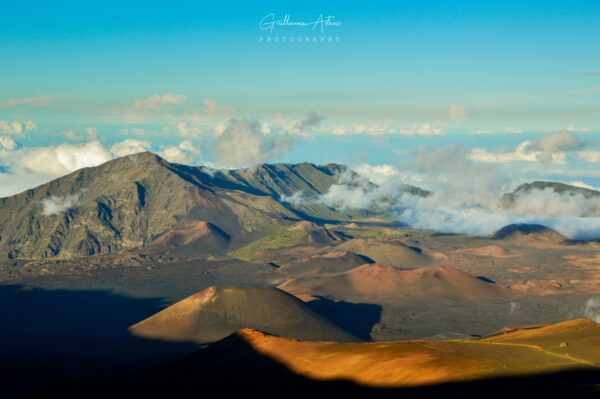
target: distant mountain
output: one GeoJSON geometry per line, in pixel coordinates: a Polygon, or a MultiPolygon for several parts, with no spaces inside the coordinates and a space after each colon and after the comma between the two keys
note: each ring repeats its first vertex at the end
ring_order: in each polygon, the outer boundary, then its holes
{"type": "Polygon", "coordinates": [[[587,199],[598,197],[600,198],[600,191],[557,182],[541,181],[533,181],[535,182],[521,184],[516,189],[509,193],[504,194],[501,200],[501,205],[504,207],[508,207],[512,206],[517,198],[522,195],[526,195],[536,191],[551,190],[556,193],[562,195],[567,195],[571,196],[576,195],[580,195],[587,199]]]}
{"type": "Polygon", "coordinates": [[[0,259],[57,257],[64,258],[111,253],[147,247],[153,251],[165,250],[184,255],[196,255],[200,252],[223,253],[243,246],[257,239],[276,232],[301,220],[351,220],[370,216],[370,212],[337,210],[326,206],[317,201],[295,204],[280,200],[299,192],[314,199],[327,192],[331,185],[338,182],[337,175],[347,170],[343,165],[332,164],[319,166],[307,163],[266,165],[236,170],[216,170],[170,163],[155,154],[145,152],[112,160],[96,167],[84,168],[22,193],[0,200],[0,259]]]}

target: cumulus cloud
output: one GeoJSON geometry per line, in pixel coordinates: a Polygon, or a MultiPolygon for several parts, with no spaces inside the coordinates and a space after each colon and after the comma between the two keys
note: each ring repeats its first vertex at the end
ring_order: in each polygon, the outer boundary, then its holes
{"type": "Polygon", "coordinates": [[[558,132],[545,135],[535,140],[531,144],[531,149],[539,151],[537,158],[541,163],[551,163],[554,159],[554,155],[562,152],[563,151],[570,151],[582,148],[584,144],[577,136],[572,133],[565,130],[565,131],[558,132]]]}
{"type": "MultiPolygon", "coordinates": [[[[468,156],[469,159],[479,162],[502,163],[517,161],[521,161],[534,162],[538,160],[537,156],[539,153],[531,149],[531,141],[526,141],[519,144],[514,150],[500,149],[495,151],[491,151],[481,148],[474,148],[468,156]]],[[[559,163],[560,161],[558,156],[555,163],[559,163]]]]}
{"type": "Polygon", "coordinates": [[[267,162],[273,159],[281,156],[292,148],[293,142],[292,137],[286,134],[264,134],[262,127],[257,121],[231,119],[228,125],[221,135],[217,139],[214,148],[214,152],[220,164],[230,167],[250,166],[267,162]]]}
{"type": "Polygon", "coordinates": [[[267,123],[263,123],[261,128],[264,134],[269,134],[274,131],[285,131],[302,136],[309,137],[311,132],[316,130],[325,118],[321,115],[313,111],[309,111],[303,120],[296,120],[289,122],[286,121],[281,114],[277,114],[271,124],[267,123]]]}
{"type": "Polygon", "coordinates": [[[110,152],[119,157],[147,151],[151,148],[151,144],[149,141],[145,141],[132,139],[127,139],[122,142],[115,143],[110,149],[110,152]]]}
{"type": "Polygon", "coordinates": [[[179,145],[175,146],[166,147],[161,151],[157,154],[166,159],[166,160],[170,162],[185,164],[189,164],[193,162],[193,155],[200,156],[200,151],[194,147],[190,140],[185,140],[187,141],[182,141],[179,145]]]}
{"type": "Polygon", "coordinates": [[[73,194],[67,195],[63,197],[53,196],[44,199],[39,202],[42,207],[42,215],[46,216],[50,216],[57,215],[64,213],[70,209],[74,208],[79,205],[79,201],[81,194],[81,192],[73,194]]]}
{"type": "Polygon", "coordinates": [[[371,181],[377,184],[382,184],[389,180],[392,177],[397,176],[401,174],[397,168],[392,165],[387,164],[371,166],[371,165],[365,163],[355,168],[355,171],[362,176],[366,177],[371,181]]]}
{"type": "Polygon", "coordinates": [[[0,148],[2,148],[6,150],[12,150],[16,148],[17,146],[16,142],[11,138],[6,136],[0,136],[0,148]]]}
{"type": "Polygon", "coordinates": [[[450,108],[448,112],[449,112],[450,119],[457,121],[465,120],[468,116],[470,111],[466,106],[462,105],[457,105],[453,104],[450,108]]]}
{"type": "MultiPolygon", "coordinates": [[[[514,150],[506,149],[489,150],[481,148],[474,148],[467,157],[470,159],[478,162],[499,163],[503,163],[516,161],[537,162],[544,164],[567,164],[567,159],[565,152],[572,151],[583,148],[585,144],[579,138],[570,132],[566,131],[553,133],[542,136],[533,141],[525,141],[519,144],[514,150]]],[[[595,153],[583,151],[577,154],[583,159],[593,159],[595,153]]]]}
{"type": "Polygon", "coordinates": [[[112,155],[99,141],[95,140],[87,143],[77,144],[69,144],[65,143],[55,146],[43,147],[26,150],[22,156],[21,165],[32,172],[50,176],[60,176],[84,167],[90,167],[98,165],[112,159],[112,155]]]}
{"type": "Polygon", "coordinates": [[[28,131],[32,131],[37,129],[37,125],[32,121],[18,122],[11,122],[0,120],[0,132],[4,134],[17,135],[22,135],[28,131]]]}

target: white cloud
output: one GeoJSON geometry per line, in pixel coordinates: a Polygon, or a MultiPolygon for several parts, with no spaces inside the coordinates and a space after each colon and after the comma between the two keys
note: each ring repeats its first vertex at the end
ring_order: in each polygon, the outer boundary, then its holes
{"type": "Polygon", "coordinates": [[[596,163],[600,162],[600,151],[584,150],[585,151],[581,151],[577,152],[578,157],[581,159],[591,163],[596,163]]]}
{"type": "Polygon", "coordinates": [[[349,180],[340,179],[340,183],[332,186],[326,194],[314,199],[297,195],[288,200],[302,203],[319,202],[338,208],[376,209],[387,213],[389,217],[414,228],[444,232],[486,235],[508,224],[515,223],[535,223],[545,225],[570,238],[585,239],[600,239],[600,205],[596,198],[586,198],[582,195],[563,195],[550,189],[536,190],[518,195],[510,208],[499,206],[502,195],[523,182],[513,181],[497,167],[472,163],[465,157],[468,153],[464,147],[454,144],[441,148],[423,147],[416,152],[414,160],[399,169],[388,166],[379,169],[379,173],[374,173],[378,166],[362,165],[356,171],[363,171],[362,175],[374,175],[381,182],[376,186],[357,178],[349,180]],[[418,185],[433,192],[428,196],[421,197],[402,190],[402,185],[422,178],[424,185],[418,185]]]}
{"type": "Polygon", "coordinates": [[[499,163],[518,161],[536,162],[538,153],[540,152],[531,151],[531,141],[526,141],[519,144],[514,151],[499,150],[494,152],[481,148],[474,148],[468,155],[468,159],[478,162],[499,163]]]}
{"type": "MultiPolygon", "coordinates": [[[[491,151],[481,148],[474,148],[468,156],[469,159],[477,162],[504,163],[516,161],[537,162],[544,164],[559,164],[563,165],[567,163],[567,158],[564,151],[572,151],[582,147],[584,144],[578,137],[566,131],[544,135],[533,141],[525,141],[521,143],[513,150],[501,150],[491,151]]],[[[587,156],[593,158],[593,154],[588,154],[584,150],[581,156],[582,152],[578,153],[581,158],[587,156]]]]}
{"type": "Polygon", "coordinates": [[[577,187],[584,188],[593,190],[600,191],[600,188],[594,187],[585,183],[586,182],[578,181],[572,181],[567,184],[577,187]]]}
{"type": "Polygon", "coordinates": [[[279,157],[292,148],[293,142],[293,138],[286,134],[267,134],[263,133],[262,127],[257,121],[231,119],[227,127],[217,139],[214,148],[214,152],[220,163],[228,167],[250,166],[267,162],[274,158],[279,157]]]}
{"type": "Polygon", "coordinates": [[[473,131],[472,130],[471,134],[476,135],[483,135],[492,134],[494,131],[491,129],[481,129],[473,131]]]}
{"type": "MultiPolygon", "coordinates": [[[[286,128],[289,132],[297,134],[303,135],[308,132],[319,126],[319,125],[325,118],[313,111],[309,111],[303,120],[297,120],[290,123],[286,128]]],[[[270,128],[266,130],[270,132],[270,128]]],[[[265,130],[263,125],[263,131],[265,130]]]]}
{"type": "Polygon", "coordinates": [[[121,131],[122,133],[127,134],[132,134],[138,136],[144,136],[145,134],[145,130],[142,128],[136,127],[132,127],[134,128],[122,129],[121,131]]]}
{"type": "Polygon", "coordinates": [[[449,112],[450,119],[457,121],[465,120],[468,116],[470,111],[466,106],[462,105],[460,105],[452,104],[448,112],[449,112]]]}
{"type": "Polygon", "coordinates": [[[91,139],[92,140],[97,138],[98,132],[97,128],[93,127],[89,127],[83,130],[88,135],[89,139],[91,139]]]}
{"type": "Polygon", "coordinates": [[[75,194],[71,194],[64,197],[51,196],[40,201],[40,203],[43,207],[42,211],[42,215],[49,216],[61,214],[72,208],[76,207],[79,203],[81,193],[77,193],[75,194]]]}
{"type": "Polygon", "coordinates": [[[367,163],[360,165],[354,169],[357,173],[367,178],[371,181],[377,184],[381,184],[387,182],[391,177],[397,176],[401,174],[399,170],[395,167],[387,164],[372,166],[367,163]]]}
{"type": "Polygon", "coordinates": [[[16,122],[0,121],[0,132],[4,134],[8,134],[21,135],[28,131],[36,130],[37,126],[34,122],[30,121],[22,122],[16,122]]]}
{"type": "Polygon", "coordinates": [[[445,134],[444,130],[429,123],[415,123],[395,128],[388,123],[379,123],[371,124],[355,123],[350,125],[335,125],[321,128],[320,131],[329,133],[335,135],[353,135],[364,134],[376,136],[381,135],[392,135],[396,134],[401,135],[419,135],[426,136],[441,135],[445,134]]]}
{"type": "Polygon", "coordinates": [[[165,106],[176,105],[181,105],[185,103],[186,97],[185,95],[177,95],[170,93],[168,93],[162,96],[158,94],[155,94],[150,97],[146,99],[138,99],[134,100],[134,108],[138,110],[158,110],[165,106]]]}
{"type": "Polygon", "coordinates": [[[411,127],[400,129],[399,134],[407,134],[412,135],[414,134],[426,136],[438,135],[442,135],[446,133],[442,129],[435,126],[429,123],[422,123],[418,124],[416,123],[409,126],[411,127]]]}
{"type": "Polygon", "coordinates": [[[138,140],[132,139],[127,139],[122,142],[115,143],[110,149],[110,152],[119,157],[147,151],[151,148],[151,143],[147,141],[138,140]]]}
{"type": "Polygon", "coordinates": [[[514,128],[509,126],[507,126],[504,131],[506,133],[523,133],[523,130],[518,128],[514,128]]]}
{"type": "Polygon", "coordinates": [[[110,152],[104,148],[98,140],[80,144],[69,144],[65,143],[55,146],[44,147],[36,148],[25,151],[20,162],[21,165],[32,172],[42,174],[49,176],[61,176],[81,168],[96,166],[113,158],[110,152]]]}
{"type": "Polygon", "coordinates": [[[93,140],[97,138],[98,132],[97,128],[94,127],[84,128],[81,134],[76,134],[74,130],[65,130],[61,133],[70,140],[75,141],[89,140],[93,140]]]}
{"type": "Polygon", "coordinates": [[[75,141],[79,139],[79,136],[76,135],[74,131],[75,130],[64,130],[62,133],[67,139],[75,141]]]}
{"type": "Polygon", "coordinates": [[[189,164],[193,162],[193,155],[200,156],[200,151],[194,147],[190,140],[185,140],[187,141],[182,141],[179,145],[175,146],[166,147],[161,151],[157,154],[166,159],[166,160],[170,162],[185,164],[189,164]]]}
{"type": "Polygon", "coordinates": [[[570,132],[564,131],[552,133],[540,137],[532,142],[531,145],[532,149],[540,151],[537,157],[540,162],[545,163],[559,163],[555,161],[557,156],[561,156],[562,151],[570,151],[582,148],[584,145],[582,141],[576,136],[570,132]]]}
{"type": "Polygon", "coordinates": [[[196,124],[194,124],[187,122],[178,122],[176,125],[176,129],[179,135],[183,137],[193,138],[194,137],[198,137],[201,133],[202,130],[200,126],[196,124]]]}
{"type": "Polygon", "coordinates": [[[12,150],[16,148],[17,146],[16,142],[11,138],[6,136],[0,136],[0,147],[6,150],[12,150]]]}
{"type": "MultiPolygon", "coordinates": [[[[158,116],[172,118],[172,112],[174,107],[184,105],[186,100],[186,95],[168,93],[164,95],[155,94],[145,99],[135,99],[134,102],[133,108],[124,110],[122,115],[124,120],[129,123],[138,123],[146,121],[148,119],[152,119],[158,116]]],[[[114,111],[119,113],[119,110],[114,111]]]]}
{"type": "Polygon", "coordinates": [[[574,127],[576,126],[570,125],[569,125],[565,130],[569,132],[577,132],[575,131],[584,132],[589,132],[590,130],[590,129],[586,127],[578,128],[574,127]]]}

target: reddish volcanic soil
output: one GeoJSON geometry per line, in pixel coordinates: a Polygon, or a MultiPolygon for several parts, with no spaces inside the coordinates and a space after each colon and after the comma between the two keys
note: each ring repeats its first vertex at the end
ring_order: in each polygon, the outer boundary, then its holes
{"type": "Polygon", "coordinates": [[[293,294],[330,295],[343,300],[358,300],[369,303],[380,302],[398,304],[438,304],[474,302],[487,300],[500,301],[509,300],[512,296],[510,290],[492,283],[486,282],[476,277],[450,266],[441,266],[427,267],[410,270],[400,270],[389,266],[378,264],[366,264],[342,273],[335,273],[328,276],[306,276],[288,281],[279,287],[293,294]]]}
{"type": "Polygon", "coordinates": [[[186,255],[190,255],[193,253],[201,253],[210,249],[211,253],[225,250],[229,246],[230,239],[229,235],[213,224],[202,221],[187,221],[179,224],[151,242],[148,248],[148,252],[179,252],[186,255]]]}
{"type": "MultiPolygon", "coordinates": [[[[576,320],[532,329],[520,330],[479,340],[465,341],[405,341],[350,344],[327,342],[305,342],[265,334],[257,331],[245,329],[236,333],[237,338],[243,340],[257,352],[275,360],[297,374],[317,380],[345,379],[365,386],[380,387],[395,387],[418,386],[505,376],[523,376],[538,373],[580,369],[584,367],[595,369],[600,366],[600,325],[586,320],[576,320]]],[[[224,339],[221,349],[218,353],[228,353],[224,339]]]]}

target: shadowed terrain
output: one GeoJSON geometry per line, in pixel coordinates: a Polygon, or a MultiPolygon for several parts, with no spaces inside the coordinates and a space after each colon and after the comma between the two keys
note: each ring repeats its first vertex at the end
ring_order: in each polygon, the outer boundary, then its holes
{"type": "Polygon", "coordinates": [[[241,328],[253,328],[279,335],[308,340],[353,341],[359,340],[320,316],[295,297],[275,288],[246,288],[213,286],[180,301],[158,313],[132,326],[129,330],[137,336],[174,341],[191,341],[201,343],[213,342],[223,338],[241,328]]]}
{"type": "Polygon", "coordinates": [[[0,325],[0,392],[24,389],[38,389],[61,380],[80,380],[118,374],[179,357],[196,349],[196,345],[181,343],[169,343],[138,338],[130,335],[127,329],[132,323],[161,309],[163,303],[158,299],[139,299],[116,295],[106,291],[61,290],[45,290],[14,285],[0,287],[0,314],[2,318],[0,325]]]}

